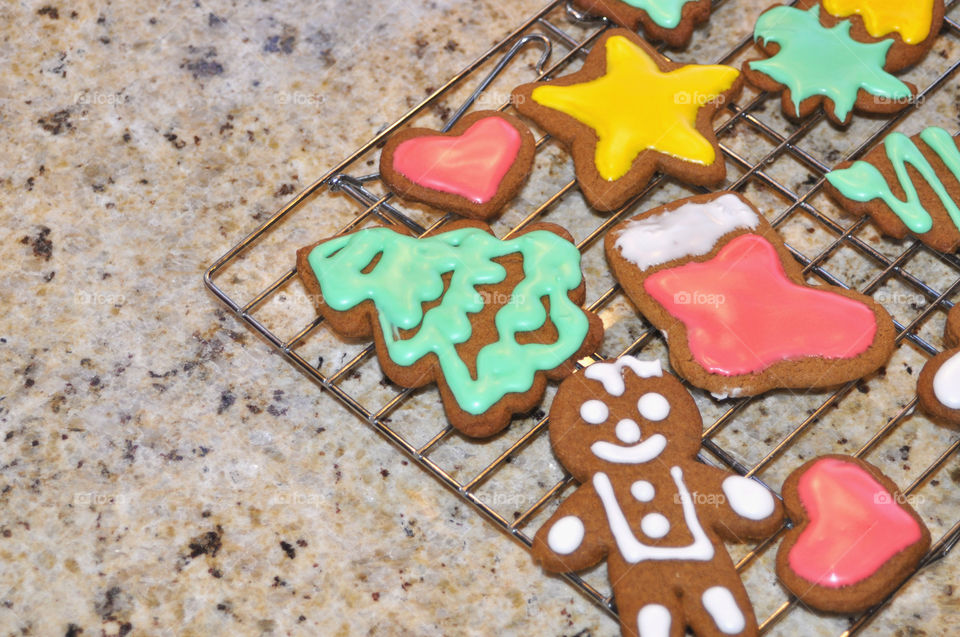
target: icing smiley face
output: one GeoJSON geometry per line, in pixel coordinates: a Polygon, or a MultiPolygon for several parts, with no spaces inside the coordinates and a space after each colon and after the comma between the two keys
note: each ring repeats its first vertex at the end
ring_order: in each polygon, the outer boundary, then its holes
{"type": "MultiPolygon", "coordinates": [[[[557,400],[571,402],[562,409],[569,417],[551,423],[550,431],[554,449],[566,467],[577,475],[610,468],[614,465],[643,465],[661,457],[667,448],[668,438],[678,440],[671,447],[692,447],[686,451],[695,453],[701,425],[700,415],[693,400],[674,377],[661,371],[659,362],[648,363],[626,356],[612,363],[596,363],[583,371],[584,381],[592,390],[574,404],[569,394],[559,396],[557,400]],[[574,446],[565,441],[579,439],[574,446]]],[[[643,497],[650,490],[640,485],[637,492],[643,497]]],[[[670,453],[684,453],[679,449],[672,449],[670,453]]]]}

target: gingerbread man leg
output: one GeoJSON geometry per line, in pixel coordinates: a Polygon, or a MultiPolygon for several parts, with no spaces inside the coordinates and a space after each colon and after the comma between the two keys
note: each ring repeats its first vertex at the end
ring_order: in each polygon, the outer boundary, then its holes
{"type": "Polygon", "coordinates": [[[685,625],[682,604],[674,589],[664,585],[664,579],[656,568],[649,568],[649,564],[631,565],[616,564],[611,560],[609,567],[611,580],[614,584],[614,592],[618,608],[622,635],[632,637],[682,637],[685,632],[685,625]]]}
{"type": "Polygon", "coordinates": [[[694,634],[721,634],[742,637],[754,636],[758,634],[757,622],[750,602],[739,575],[725,551],[719,553],[712,563],[701,567],[703,572],[710,572],[710,579],[691,577],[687,580],[692,583],[686,587],[682,596],[685,616],[694,634]]]}

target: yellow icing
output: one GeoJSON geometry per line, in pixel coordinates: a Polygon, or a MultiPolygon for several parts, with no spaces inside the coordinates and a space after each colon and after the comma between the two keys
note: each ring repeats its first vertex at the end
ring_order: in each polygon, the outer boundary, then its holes
{"type": "Polygon", "coordinates": [[[915,45],[924,41],[930,33],[933,11],[934,0],[823,0],[823,7],[829,13],[838,17],[847,17],[853,14],[861,15],[868,33],[874,37],[882,37],[896,31],[906,44],[915,45]]]}
{"type": "Polygon", "coordinates": [[[717,159],[714,147],[696,128],[697,114],[701,107],[717,99],[732,86],[739,76],[739,70],[724,65],[689,65],[670,72],[661,71],[652,57],[626,37],[617,35],[606,40],[606,74],[589,82],[562,87],[547,85],[536,88],[532,93],[532,99],[539,104],[562,112],[593,128],[598,138],[595,156],[596,168],[603,179],[613,181],[626,175],[640,151],[651,149],[697,164],[710,165],[717,159]]]}

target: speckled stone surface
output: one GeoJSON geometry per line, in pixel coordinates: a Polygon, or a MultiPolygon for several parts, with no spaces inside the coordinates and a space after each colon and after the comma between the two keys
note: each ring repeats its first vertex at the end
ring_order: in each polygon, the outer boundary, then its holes
{"type": "MultiPolygon", "coordinates": [[[[4,218],[0,334],[0,635],[491,635],[615,635],[616,622],[559,578],[545,576],[522,548],[481,518],[293,368],[217,303],[201,283],[203,269],[291,197],[416,103],[541,6],[540,0],[406,3],[388,0],[352,3],[239,0],[77,3],[23,0],[0,5],[0,202],[4,218]]],[[[867,379],[820,417],[759,474],[774,487],[805,458],[830,450],[855,451],[912,398],[923,355],[915,345],[904,345],[883,373],[867,379]]],[[[217,280],[243,302],[291,267],[294,249],[336,231],[359,210],[343,195],[313,200],[217,280]]],[[[867,634],[948,635],[959,607],[956,555],[920,573],[868,627],[867,634]]],[[[748,467],[756,463],[830,395],[775,393],[748,405],[713,437],[748,467]]],[[[507,517],[526,508],[563,475],[542,435],[477,491],[507,517]]],[[[866,456],[908,486],[958,436],[917,414],[908,416],[866,456]]],[[[765,2],[728,0],[678,60],[712,60],[749,32],[765,2]]],[[[954,454],[916,492],[916,504],[936,540],[960,518],[960,462],[954,454]]],[[[459,479],[468,480],[532,425],[531,416],[484,444],[452,435],[434,450],[430,459],[459,479]]],[[[539,152],[536,174],[497,229],[515,224],[572,177],[570,158],[552,143],[539,152]]],[[[816,159],[831,165],[879,126],[880,120],[858,119],[843,133],[821,121],[799,140],[816,159]]],[[[391,415],[391,424],[418,445],[443,428],[435,389],[417,391],[391,415]]],[[[257,317],[287,339],[314,315],[295,282],[258,309],[257,317]]],[[[934,123],[957,129],[959,87],[953,78],[899,127],[908,134],[934,123]]],[[[774,551],[766,551],[743,574],[760,619],[787,599],[771,572],[774,551]]],[[[608,332],[603,351],[614,355],[646,328],[621,294],[602,310],[608,332]]],[[[796,212],[779,226],[790,245],[814,257],[837,236],[805,212],[796,212]]],[[[298,351],[329,374],[363,347],[318,331],[298,351]]],[[[396,393],[368,359],[342,385],[371,409],[379,409],[396,393]]],[[[583,238],[602,221],[574,191],[543,215],[583,238]]],[[[864,286],[880,268],[845,245],[826,256],[824,265],[852,285],[864,286]]],[[[774,627],[772,634],[838,634],[849,622],[796,609],[774,627]]],[[[875,293],[900,320],[912,321],[928,300],[915,289],[891,279],[875,293]]],[[[921,248],[904,260],[904,268],[943,292],[960,274],[921,248]]],[[[960,56],[958,38],[947,34],[910,78],[923,88],[960,56]]],[[[741,121],[721,141],[751,161],[762,159],[776,144],[741,121]]],[[[767,173],[798,193],[815,182],[807,167],[785,154],[767,165],[767,173]]],[[[485,96],[493,106],[518,81],[530,80],[537,52],[528,51],[485,96]]],[[[584,255],[590,302],[612,284],[596,241],[584,255]]],[[[744,189],[772,219],[787,203],[757,180],[744,189]]],[[[904,250],[865,224],[855,235],[891,259],[904,250]]],[[[457,106],[469,86],[439,101],[417,123],[435,124],[457,106]]],[[[919,327],[920,335],[939,348],[945,314],[939,309],[919,327]]],[[[670,181],[641,203],[636,212],[690,192],[670,181]]],[[[773,99],[756,111],[779,132],[791,132],[773,99]]],[[[731,406],[696,393],[708,425],[731,406]]],[[[819,193],[813,204],[845,228],[854,223],[819,193]]],[[[654,337],[642,354],[666,358],[663,343],[654,337]]],[[[605,590],[602,567],[587,578],[605,590]]],[[[555,501],[525,529],[532,534],[555,501]]],[[[429,211],[411,209],[415,219],[436,219],[429,211]]],[[[573,35],[585,32],[557,17],[573,35]]]]}

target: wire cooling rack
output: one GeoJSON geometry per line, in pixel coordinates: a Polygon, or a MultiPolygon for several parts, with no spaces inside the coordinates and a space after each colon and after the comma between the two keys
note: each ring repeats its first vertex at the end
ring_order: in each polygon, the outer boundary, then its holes
{"type": "MultiPolygon", "coordinates": [[[[516,77],[499,95],[505,98],[515,83],[557,76],[575,68],[609,24],[555,0],[295,197],[209,267],[203,281],[217,297],[297,368],[496,526],[528,548],[539,523],[575,483],[549,457],[546,413],[553,389],[533,417],[517,419],[506,433],[482,444],[464,439],[445,422],[435,388],[400,389],[378,374],[372,344],[344,343],[331,333],[306,301],[296,308],[285,302],[298,288],[295,268],[263,278],[272,263],[293,263],[293,248],[381,220],[404,224],[419,234],[432,233],[454,218],[399,204],[369,171],[385,138],[412,121],[448,114],[444,101],[469,93],[458,110],[442,119],[446,129],[489,94],[488,89],[507,70],[516,77]],[[483,451],[481,465],[465,470],[462,461],[470,444],[483,451]],[[358,380],[368,367],[379,382],[367,385],[358,380]],[[497,478],[515,486],[484,491],[497,478]]],[[[847,217],[822,196],[823,176],[838,162],[860,157],[894,128],[938,99],[951,99],[943,91],[960,67],[960,60],[936,59],[938,67],[919,74],[920,98],[908,109],[889,119],[863,119],[841,139],[859,142],[853,149],[822,148],[831,128],[820,111],[795,126],[779,117],[779,97],[756,93],[728,105],[716,130],[730,173],[725,189],[748,192],[788,241],[788,246],[809,277],[876,296],[895,315],[898,348],[907,369],[938,353],[943,314],[954,304],[949,299],[960,286],[960,258],[934,252],[917,242],[880,239],[866,220],[847,217]],[[808,178],[790,186],[797,173],[808,178]]],[[[914,414],[916,399],[909,385],[900,402],[870,409],[872,396],[888,390],[883,377],[892,375],[893,361],[877,379],[852,382],[833,392],[773,393],[761,397],[719,401],[691,387],[708,424],[703,433],[701,460],[776,485],[810,453],[844,452],[869,459],[902,433],[907,440],[927,442],[921,470],[898,461],[896,478],[906,496],[920,499],[960,446],[960,438],[914,414]],[[771,425],[773,412],[794,416],[771,425]]],[[[567,159],[550,160],[551,140],[542,134],[537,141],[539,170],[561,184],[553,189],[528,187],[495,231],[504,237],[547,215],[574,215],[567,224],[585,227],[577,247],[602,265],[602,235],[618,221],[663,202],[699,192],[659,175],[625,207],[605,216],[591,211],[581,202],[567,159]]],[[[666,358],[661,335],[634,313],[616,282],[593,294],[589,309],[601,313],[608,328],[606,356],[638,353],[666,358]]],[[[945,556],[960,538],[960,500],[937,508],[933,545],[911,577],[945,556]]],[[[772,582],[772,551],[786,527],[770,539],[735,556],[737,570],[749,580],[750,570],[761,570],[760,582],[772,582]]],[[[602,573],[563,576],[609,613],[617,612],[602,573]]],[[[761,633],[769,632],[796,609],[805,625],[816,618],[785,592],[762,616],[761,633]]],[[[857,633],[892,603],[909,579],[883,603],[846,622],[825,625],[846,635],[857,633]]],[[[752,25],[744,25],[743,37],[715,61],[737,65],[751,55],[752,25]]],[[[940,37],[952,46],[960,36],[960,25],[948,17],[940,37]]],[[[910,446],[901,445],[892,458],[903,462],[910,446]]],[[[580,361],[581,366],[605,357],[599,353],[580,361]]],[[[714,5],[736,5],[735,0],[721,0],[714,5]]],[[[902,388],[912,382],[889,381],[902,388]]]]}

